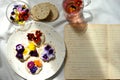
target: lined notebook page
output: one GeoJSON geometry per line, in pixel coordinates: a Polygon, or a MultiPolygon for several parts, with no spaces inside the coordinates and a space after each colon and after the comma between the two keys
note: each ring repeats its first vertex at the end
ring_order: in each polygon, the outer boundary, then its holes
{"type": "Polygon", "coordinates": [[[102,25],[104,26],[98,25],[88,25],[88,28],[86,32],[84,33],[79,32],[81,31],[76,31],[74,28],[69,25],[66,25],[65,28],[65,41],[67,48],[67,58],[65,66],[65,78],[68,79],[107,79],[108,77],[108,64],[107,66],[108,60],[108,52],[107,38],[108,40],[107,31],[107,25],[102,25]]]}
{"type": "Polygon", "coordinates": [[[108,39],[109,43],[108,41],[109,53],[108,51],[109,55],[108,54],[109,57],[109,78],[112,79],[120,79],[120,25],[108,25],[108,39]]]}

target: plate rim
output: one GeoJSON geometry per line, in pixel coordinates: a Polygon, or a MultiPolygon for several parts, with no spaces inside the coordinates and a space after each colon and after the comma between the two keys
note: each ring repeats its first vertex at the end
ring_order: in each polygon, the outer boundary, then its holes
{"type": "MultiPolygon", "coordinates": [[[[62,40],[64,44],[64,57],[60,66],[54,74],[44,79],[48,79],[56,75],[56,74],[62,67],[63,65],[64,67],[64,64],[66,56],[66,48],[65,44],[64,39],[62,40]]],[[[62,38],[60,34],[52,27],[54,26],[41,22],[31,21],[33,22],[27,24],[35,23],[45,25],[49,27],[49,29],[51,29],[56,33],[57,33],[58,36],[59,34],[60,38],[62,38]]],[[[9,60],[8,62],[10,66],[11,68],[12,66],[13,71],[21,77],[25,79],[29,79],[27,78],[26,78],[16,72],[14,68],[13,70],[13,66],[10,64],[9,60]]],[[[13,32],[13,33],[9,38],[7,44],[7,50],[8,50],[8,44],[11,37],[12,36],[17,32],[13,32]]],[[[39,27],[39,29],[40,29],[40,28],[39,27]]],[[[8,60],[8,59],[7,58],[7,60],[8,60]]],[[[8,51],[7,51],[7,52],[8,52],[8,51]]]]}

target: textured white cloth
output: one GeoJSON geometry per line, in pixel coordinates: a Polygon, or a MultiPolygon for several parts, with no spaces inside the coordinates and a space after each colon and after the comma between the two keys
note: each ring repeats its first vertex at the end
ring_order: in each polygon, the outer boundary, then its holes
{"type": "MultiPolygon", "coordinates": [[[[9,37],[12,33],[14,30],[14,28],[11,28],[12,24],[10,24],[6,17],[6,11],[7,5],[13,1],[15,0],[0,0],[0,80],[24,80],[24,79],[17,75],[11,68],[8,64],[7,59],[6,59],[4,54],[6,53],[6,47],[7,41],[9,37]]],[[[120,5],[120,0],[91,0],[91,4],[85,8],[84,9],[85,11],[88,10],[92,13],[92,18],[90,19],[88,19],[88,23],[93,24],[119,24],[120,22],[120,9],[119,11],[120,5]]],[[[56,5],[59,11],[60,15],[58,19],[56,21],[52,22],[50,22],[46,23],[52,25],[57,32],[64,38],[64,25],[68,23],[67,22],[64,16],[62,6],[62,1],[64,0],[22,0],[28,3],[31,7],[37,3],[42,2],[44,2],[48,1],[56,5]]],[[[60,72],[56,75],[54,79],[51,80],[65,80],[64,79],[64,69],[62,68],[60,72]]],[[[50,80],[52,79],[48,79],[50,80]]]]}

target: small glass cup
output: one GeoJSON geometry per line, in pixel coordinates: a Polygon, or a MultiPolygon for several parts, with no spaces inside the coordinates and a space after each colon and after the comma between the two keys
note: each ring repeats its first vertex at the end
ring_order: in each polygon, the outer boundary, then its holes
{"type": "Polygon", "coordinates": [[[7,7],[6,12],[6,16],[8,20],[10,23],[14,24],[13,28],[14,27],[16,29],[21,30],[25,30],[29,28],[25,26],[30,20],[30,8],[28,4],[22,1],[14,1],[10,3],[7,7]]]}
{"type": "Polygon", "coordinates": [[[63,0],[63,1],[62,5],[64,10],[66,19],[70,22],[68,23],[78,23],[76,24],[81,23],[85,21],[83,14],[83,11],[84,7],[88,6],[91,2],[91,0],[63,0]]]}

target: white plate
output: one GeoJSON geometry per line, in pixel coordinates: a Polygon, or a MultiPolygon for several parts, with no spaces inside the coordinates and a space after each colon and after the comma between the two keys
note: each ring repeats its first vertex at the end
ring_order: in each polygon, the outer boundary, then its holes
{"type": "Polygon", "coordinates": [[[66,52],[65,47],[64,41],[61,37],[52,27],[53,26],[48,25],[44,23],[38,22],[31,22],[33,23],[26,25],[29,26],[31,25],[30,29],[26,31],[18,31],[13,33],[10,37],[8,41],[7,49],[8,51],[7,50],[8,54],[7,52],[7,58],[11,66],[16,73],[22,77],[28,80],[44,80],[51,77],[59,70],[62,65],[64,61],[65,55],[65,50],[66,52]],[[17,44],[21,43],[26,45],[27,43],[27,39],[26,37],[27,33],[32,31],[33,30],[37,30],[35,29],[39,30],[38,29],[45,34],[46,42],[47,43],[49,43],[53,45],[56,51],[56,54],[55,52],[56,57],[55,59],[47,63],[48,62],[43,62],[43,66],[42,70],[39,74],[35,75],[33,75],[27,72],[27,70],[25,68],[25,63],[22,63],[15,57],[16,53],[15,48],[17,44]]]}

